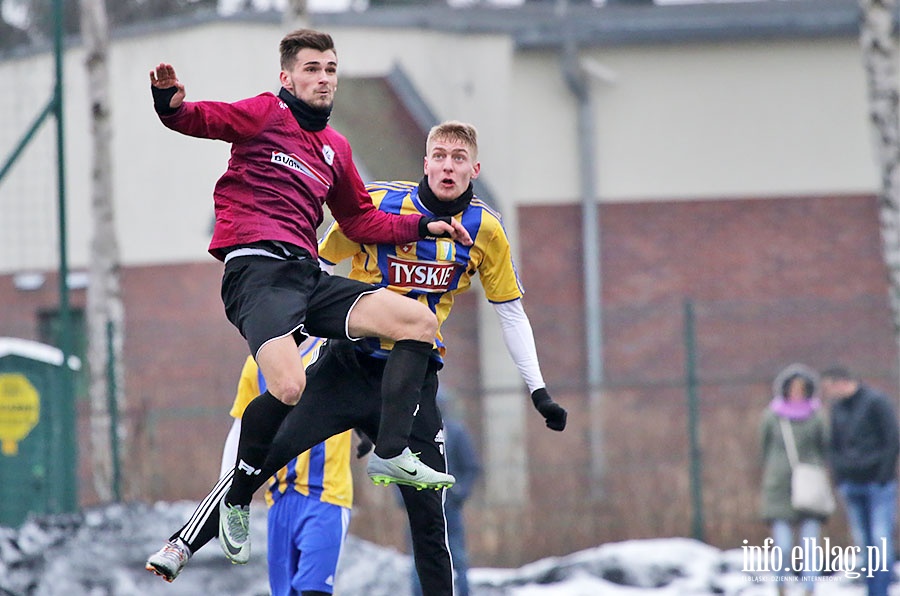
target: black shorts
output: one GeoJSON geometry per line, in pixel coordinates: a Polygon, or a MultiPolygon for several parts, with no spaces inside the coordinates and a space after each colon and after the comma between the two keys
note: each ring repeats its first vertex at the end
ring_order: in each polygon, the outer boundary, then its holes
{"type": "Polygon", "coordinates": [[[309,335],[328,338],[348,338],[348,314],[361,296],[379,290],[378,286],[324,273],[313,258],[282,260],[264,256],[242,256],[227,260],[222,281],[221,294],[227,318],[241,333],[248,343],[254,358],[266,342],[292,334],[298,344],[309,335]]]}

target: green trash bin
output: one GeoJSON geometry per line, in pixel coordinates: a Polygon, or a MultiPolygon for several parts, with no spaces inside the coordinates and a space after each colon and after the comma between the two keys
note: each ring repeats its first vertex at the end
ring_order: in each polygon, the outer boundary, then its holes
{"type": "MultiPolygon", "coordinates": [[[[56,347],[24,339],[0,337],[0,526],[19,527],[29,514],[64,513],[77,511],[77,464],[76,421],[74,398],[66,395],[66,383],[62,352],[56,347]]],[[[70,358],[70,368],[78,368],[77,358],[70,358]]]]}

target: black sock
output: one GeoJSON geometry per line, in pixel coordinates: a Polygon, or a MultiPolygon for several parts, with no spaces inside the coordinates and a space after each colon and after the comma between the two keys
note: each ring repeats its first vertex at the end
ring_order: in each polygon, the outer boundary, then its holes
{"type": "Polygon", "coordinates": [[[375,450],[378,456],[386,459],[399,455],[408,444],[415,411],[419,401],[421,388],[424,381],[431,352],[433,347],[431,343],[414,340],[401,340],[396,342],[386,363],[382,380],[382,401],[380,425],[375,450]]]}
{"type": "Polygon", "coordinates": [[[241,431],[238,448],[234,478],[231,488],[225,498],[225,502],[231,505],[246,506],[250,504],[254,490],[254,477],[259,476],[273,439],[281,423],[293,407],[285,404],[266,391],[248,404],[241,419],[241,431]]]}

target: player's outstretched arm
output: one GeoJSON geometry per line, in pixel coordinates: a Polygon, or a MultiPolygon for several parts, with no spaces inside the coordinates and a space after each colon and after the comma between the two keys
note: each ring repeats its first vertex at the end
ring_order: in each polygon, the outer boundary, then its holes
{"type": "Polygon", "coordinates": [[[507,302],[494,304],[494,308],[500,320],[503,338],[507,349],[531,392],[532,403],[537,411],[544,417],[547,427],[556,431],[563,431],[566,425],[567,411],[552,399],[547,390],[540,370],[532,327],[522,305],[521,298],[507,302]]]}

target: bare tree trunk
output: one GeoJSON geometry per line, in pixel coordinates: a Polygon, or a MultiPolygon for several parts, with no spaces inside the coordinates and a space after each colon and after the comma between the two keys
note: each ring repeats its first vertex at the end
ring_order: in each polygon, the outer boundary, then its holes
{"type": "Polygon", "coordinates": [[[120,397],[123,393],[122,359],[124,310],[119,279],[119,247],[115,228],[112,189],[111,120],[109,104],[108,44],[109,40],[107,15],[104,0],[80,0],[82,34],[84,39],[90,101],[93,156],[92,173],[92,209],[93,235],[91,243],[87,300],[88,354],[89,373],[91,455],[94,487],[101,500],[108,501],[113,497],[113,474],[116,463],[112,459],[111,437],[115,436],[118,443],[123,437],[119,429],[111,429],[110,407],[115,399],[117,410],[121,411],[120,397]],[[116,394],[110,398],[110,377],[114,382],[116,394]],[[112,350],[108,339],[108,331],[112,328],[112,350]]]}
{"type": "Polygon", "coordinates": [[[883,253],[889,276],[889,296],[897,342],[900,349],[900,120],[898,116],[898,44],[893,32],[893,16],[896,12],[897,0],[859,0],[861,12],[860,31],[860,41],[867,78],[870,118],[873,128],[873,136],[881,177],[881,187],[879,193],[879,212],[883,253]]]}
{"type": "Polygon", "coordinates": [[[308,27],[307,0],[288,0],[283,15],[282,22],[286,30],[291,30],[301,28],[308,27]]]}

